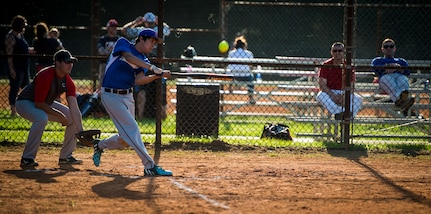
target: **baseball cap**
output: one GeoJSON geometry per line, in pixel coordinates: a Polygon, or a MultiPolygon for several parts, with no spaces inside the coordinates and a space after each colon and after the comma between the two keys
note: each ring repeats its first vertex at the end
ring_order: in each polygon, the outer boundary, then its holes
{"type": "Polygon", "coordinates": [[[145,28],[139,33],[138,37],[144,36],[145,37],[155,38],[156,39],[158,44],[162,44],[163,43],[163,39],[158,37],[156,31],[150,28],[145,28]]]}
{"type": "Polygon", "coordinates": [[[57,51],[54,55],[54,61],[59,61],[70,62],[74,62],[78,61],[78,59],[72,56],[70,52],[67,50],[62,49],[62,50],[57,51]]]}
{"type": "Polygon", "coordinates": [[[151,12],[147,12],[144,16],[145,21],[148,22],[155,22],[156,20],[156,16],[151,12]]]}
{"type": "Polygon", "coordinates": [[[107,27],[115,26],[116,28],[118,26],[118,22],[114,19],[110,19],[107,24],[107,27]]]}

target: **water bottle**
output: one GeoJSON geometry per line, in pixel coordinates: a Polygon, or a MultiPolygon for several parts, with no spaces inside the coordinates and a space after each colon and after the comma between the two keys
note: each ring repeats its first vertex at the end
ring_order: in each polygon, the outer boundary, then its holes
{"type": "Polygon", "coordinates": [[[259,64],[257,67],[258,74],[257,72],[256,77],[256,81],[259,83],[263,82],[262,81],[262,77],[260,71],[261,71],[261,67],[259,64]]]}
{"type": "Polygon", "coordinates": [[[424,90],[429,90],[429,80],[428,79],[424,81],[424,90]]]}

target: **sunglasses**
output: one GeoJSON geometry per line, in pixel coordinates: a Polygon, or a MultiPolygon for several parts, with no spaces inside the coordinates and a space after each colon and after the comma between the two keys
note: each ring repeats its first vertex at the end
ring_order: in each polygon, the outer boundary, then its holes
{"type": "Polygon", "coordinates": [[[335,49],[331,51],[334,53],[339,52],[343,52],[345,50],[340,49],[336,50],[338,49],[335,49]]]}
{"type": "Polygon", "coordinates": [[[394,45],[384,45],[383,48],[386,49],[391,48],[391,49],[395,47],[394,45]]]}
{"type": "Polygon", "coordinates": [[[66,64],[71,64],[75,62],[72,61],[62,61],[66,64]]]}

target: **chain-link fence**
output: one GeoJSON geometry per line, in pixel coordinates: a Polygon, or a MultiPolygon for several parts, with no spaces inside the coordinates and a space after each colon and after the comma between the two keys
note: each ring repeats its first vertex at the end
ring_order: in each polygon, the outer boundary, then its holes
{"type": "MultiPolygon", "coordinates": [[[[327,1],[320,3],[309,1],[220,1],[164,2],[163,14],[158,13],[158,1],[145,2],[139,7],[134,3],[106,1],[93,0],[75,3],[89,7],[69,8],[67,14],[79,15],[76,19],[67,18],[59,19],[65,12],[51,13],[56,8],[51,5],[29,5],[43,12],[17,12],[2,19],[2,34],[6,35],[11,17],[18,14],[27,17],[30,25],[42,20],[60,29],[60,37],[65,47],[80,59],[76,64],[72,74],[80,94],[78,100],[82,109],[90,100],[93,107],[83,115],[85,129],[101,129],[105,135],[117,132],[99,99],[92,99],[91,95],[98,86],[98,67],[100,60],[107,59],[97,55],[97,38],[106,33],[105,22],[114,17],[119,22],[118,35],[124,36],[123,26],[150,11],[159,16],[170,28],[163,47],[164,54],[151,60],[174,72],[187,73],[216,73],[233,75],[234,79],[213,78],[201,79],[176,75],[162,83],[135,88],[137,119],[144,141],[154,142],[156,138],[156,109],[161,109],[161,140],[165,142],[201,137],[217,138],[230,143],[254,143],[260,140],[265,125],[274,123],[288,125],[294,141],[303,142],[327,140],[336,142],[343,141],[345,125],[349,127],[348,139],[355,141],[385,142],[389,139],[396,141],[429,141],[431,132],[430,113],[430,92],[427,84],[430,78],[431,53],[429,47],[431,5],[416,1],[387,1],[383,4],[370,1],[353,1],[353,15],[349,16],[347,2],[327,1]],[[396,102],[403,92],[396,92],[393,99],[377,82],[371,64],[373,58],[383,56],[382,42],[386,38],[393,38],[396,47],[395,57],[402,57],[409,63],[408,94],[401,104],[396,102]],[[340,54],[353,63],[355,82],[347,88],[341,74],[352,69],[348,66],[322,66],[323,62],[340,54]],[[319,99],[318,94],[324,88],[321,84],[341,89],[337,93],[343,94],[347,89],[357,95],[357,99],[346,102],[331,93],[319,99]],[[229,52],[219,53],[218,46],[223,39],[229,43],[229,52]],[[161,107],[157,108],[156,87],[161,86],[161,107]],[[344,52],[337,52],[340,46],[330,47],[334,42],[343,42],[346,46],[344,52]],[[196,56],[185,51],[188,45],[194,48],[196,56]],[[336,100],[332,106],[326,104],[329,98],[336,100]],[[353,25],[352,33],[348,29],[349,19],[353,25]],[[353,109],[342,108],[350,103],[354,105],[353,109]],[[413,97],[414,103],[409,105],[408,97],[413,97]],[[336,73],[339,79],[331,82],[336,73]],[[241,42],[235,39],[243,35],[241,42]],[[355,113],[349,118],[349,112],[355,113]]],[[[2,57],[0,120],[1,126],[0,136],[1,141],[12,141],[25,142],[31,126],[30,122],[18,116],[12,117],[8,100],[9,89],[8,66],[4,53],[2,57]]],[[[57,123],[48,123],[43,142],[62,142],[64,128],[57,123]]],[[[30,55],[30,77],[35,75],[35,55],[30,55]]],[[[34,36],[31,28],[27,28],[25,37],[30,44],[34,36]]]]}

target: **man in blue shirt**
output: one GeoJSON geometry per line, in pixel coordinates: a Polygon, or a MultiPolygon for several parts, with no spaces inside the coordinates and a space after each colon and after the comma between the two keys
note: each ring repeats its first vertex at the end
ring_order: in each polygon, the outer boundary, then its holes
{"type": "Polygon", "coordinates": [[[170,72],[159,68],[151,64],[147,56],[151,51],[156,43],[160,44],[162,40],[153,29],[146,28],[141,31],[135,41],[135,43],[131,43],[124,37],[119,38],[115,44],[106,66],[106,70],[101,90],[101,100],[107,112],[118,130],[118,134],[103,140],[95,140],[93,160],[95,165],[99,166],[102,153],[104,149],[120,149],[128,146],[132,147],[140,158],[144,166],[144,176],[154,176],[158,175],[165,176],[172,176],[172,172],[164,169],[156,165],[154,161],[148,153],[142,141],[139,127],[135,119],[135,108],[133,94],[133,89],[135,85],[147,84],[157,79],[170,77],[170,72]],[[153,76],[145,74],[150,71],[154,72],[153,76]]]}
{"type": "Polygon", "coordinates": [[[409,83],[408,76],[410,75],[410,71],[406,68],[408,64],[406,60],[402,58],[396,58],[394,57],[396,49],[395,43],[393,39],[387,38],[382,43],[381,49],[384,56],[382,57],[377,57],[372,60],[372,66],[378,67],[376,66],[387,67],[385,68],[374,68],[375,78],[375,82],[379,82],[379,87],[385,91],[398,109],[406,116],[409,109],[414,103],[414,98],[410,97],[409,92],[409,83]]]}

